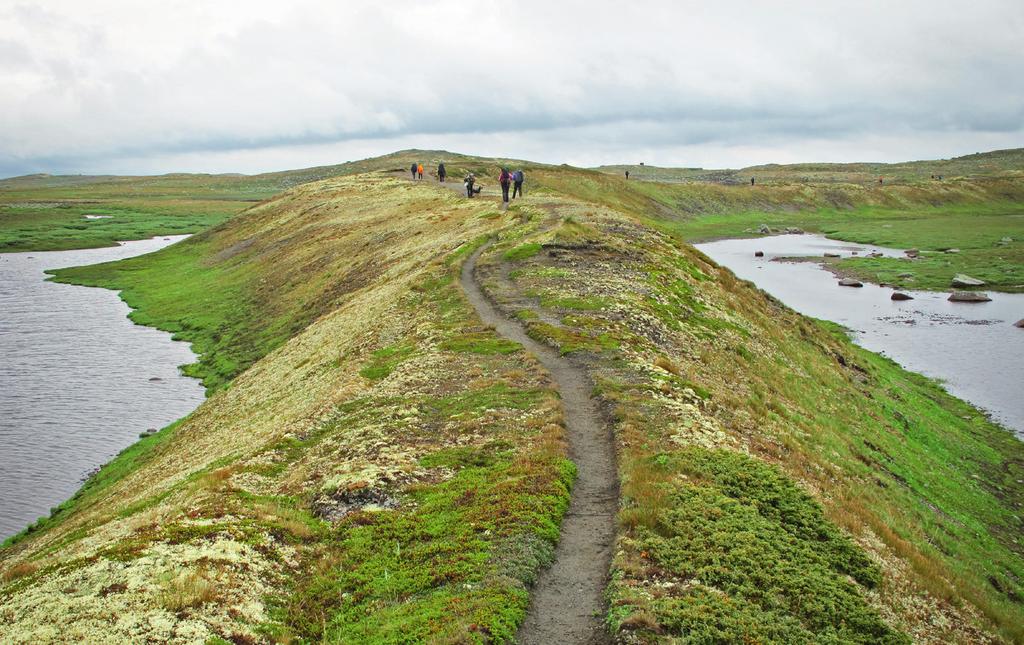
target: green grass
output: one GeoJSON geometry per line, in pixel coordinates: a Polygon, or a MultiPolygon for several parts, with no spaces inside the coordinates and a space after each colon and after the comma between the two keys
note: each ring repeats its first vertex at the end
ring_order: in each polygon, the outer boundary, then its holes
{"type": "Polygon", "coordinates": [[[373,380],[378,380],[389,376],[397,366],[412,355],[416,349],[412,346],[403,344],[383,348],[373,352],[371,360],[359,372],[361,376],[373,380]]]}
{"type": "Polygon", "coordinates": [[[538,253],[539,253],[542,248],[541,244],[537,243],[531,243],[518,246],[505,252],[504,258],[509,261],[520,261],[532,257],[538,253]]]}

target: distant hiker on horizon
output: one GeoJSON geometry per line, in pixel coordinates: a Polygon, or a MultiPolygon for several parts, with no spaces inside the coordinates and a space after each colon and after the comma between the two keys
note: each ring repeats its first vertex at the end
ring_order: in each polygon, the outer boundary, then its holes
{"type": "Polygon", "coordinates": [[[416,179],[417,170],[418,166],[417,163],[413,162],[410,168],[413,181],[414,180],[416,179]]]}
{"type": "Polygon", "coordinates": [[[502,200],[505,204],[509,202],[509,190],[511,179],[511,175],[507,169],[503,167],[500,172],[498,179],[502,192],[502,200]]]}
{"type": "Polygon", "coordinates": [[[422,163],[419,163],[417,167],[418,179],[422,180],[423,176],[424,168],[422,163]]]}
{"type": "Polygon", "coordinates": [[[464,184],[466,188],[467,192],[467,197],[472,198],[477,194],[481,193],[482,187],[473,188],[476,180],[473,173],[469,173],[464,180],[464,184]]]}
{"type": "Polygon", "coordinates": [[[754,186],[755,184],[755,178],[753,177],[751,177],[750,182],[751,186],[754,186]]]}
{"type": "Polygon", "coordinates": [[[628,170],[626,170],[625,173],[625,179],[628,180],[630,175],[630,171],[628,170]]]}
{"type": "Polygon", "coordinates": [[[522,169],[518,169],[512,173],[513,189],[512,200],[517,196],[523,196],[523,190],[522,188],[525,177],[522,169]]]}
{"type": "Polygon", "coordinates": [[[440,183],[444,183],[446,180],[446,169],[443,162],[438,164],[437,171],[437,176],[440,183]]]}

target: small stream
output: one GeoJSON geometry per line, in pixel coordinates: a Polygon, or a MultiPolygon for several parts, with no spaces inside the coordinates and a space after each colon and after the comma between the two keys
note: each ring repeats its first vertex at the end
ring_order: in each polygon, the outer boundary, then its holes
{"type": "Polygon", "coordinates": [[[168,333],[134,324],[127,318],[129,310],[114,291],[47,282],[44,270],[104,262],[140,255],[163,248],[187,236],[124,242],[116,247],[54,252],[0,253],[0,411],[0,540],[16,533],[74,493],[88,473],[137,440],[141,431],[162,427],[194,410],[205,398],[200,381],[179,375],[178,366],[196,360],[187,343],[172,341],[168,333]]]}
{"type": "MultiPolygon", "coordinates": [[[[947,292],[907,291],[915,299],[907,301],[891,301],[892,289],[867,283],[861,288],[839,287],[837,277],[817,263],[772,261],[781,257],[822,257],[827,252],[847,256],[877,251],[888,257],[905,257],[901,250],[855,244],[807,234],[724,240],[695,245],[701,252],[805,315],[840,323],[851,330],[855,343],[893,359],[905,368],[941,380],[949,392],[988,412],[992,418],[1024,438],[1024,330],[1013,325],[1024,316],[1024,295],[987,291],[992,302],[976,303],[949,302],[947,292]],[[755,257],[755,251],[763,251],[764,257],[755,257]]],[[[907,260],[908,271],[913,271],[913,261],[907,260]]]]}

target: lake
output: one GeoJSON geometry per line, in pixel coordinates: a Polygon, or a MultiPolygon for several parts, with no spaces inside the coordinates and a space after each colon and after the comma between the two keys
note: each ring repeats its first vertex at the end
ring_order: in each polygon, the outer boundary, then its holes
{"type": "Polygon", "coordinates": [[[168,333],[133,324],[127,317],[129,310],[114,291],[47,282],[43,270],[111,261],[153,252],[188,236],[124,242],[116,247],[54,252],[0,253],[0,393],[0,540],[16,533],[73,494],[89,473],[138,439],[139,432],[162,427],[192,411],[205,399],[200,381],[179,375],[178,366],[196,360],[187,343],[172,341],[168,333]]]}
{"type": "MultiPolygon", "coordinates": [[[[1024,295],[986,291],[993,301],[981,303],[950,302],[946,292],[905,291],[915,298],[907,301],[891,301],[892,288],[865,283],[862,288],[838,287],[838,278],[818,263],[773,261],[781,257],[823,257],[824,252],[839,253],[844,257],[876,251],[892,257],[905,257],[901,250],[854,244],[806,234],[724,240],[694,245],[709,257],[803,314],[841,324],[850,329],[855,342],[868,349],[886,355],[905,368],[941,380],[949,392],[988,412],[994,419],[1024,438],[1024,330],[1013,325],[1024,316],[1024,295]],[[764,257],[754,257],[755,251],[764,251],[764,257]]],[[[908,272],[913,270],[913,261],[907,260],[908,272]]]]}

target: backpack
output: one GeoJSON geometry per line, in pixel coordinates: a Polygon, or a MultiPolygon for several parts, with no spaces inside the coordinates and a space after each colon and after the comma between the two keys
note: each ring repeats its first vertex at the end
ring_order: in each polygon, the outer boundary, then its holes
{"type": "Polygon", "coordinates": [[[520,170],[518,170],[513,173],[513,182],[520,183],[524,181],[524,173],[520,170]]]}
{"type": "Polygon", "coordinates": [[[508,172],[504,170],[502,170],[499,176],[499,182],[504,183],[508,182],[510,180],[510,176],[508,172]]]}

